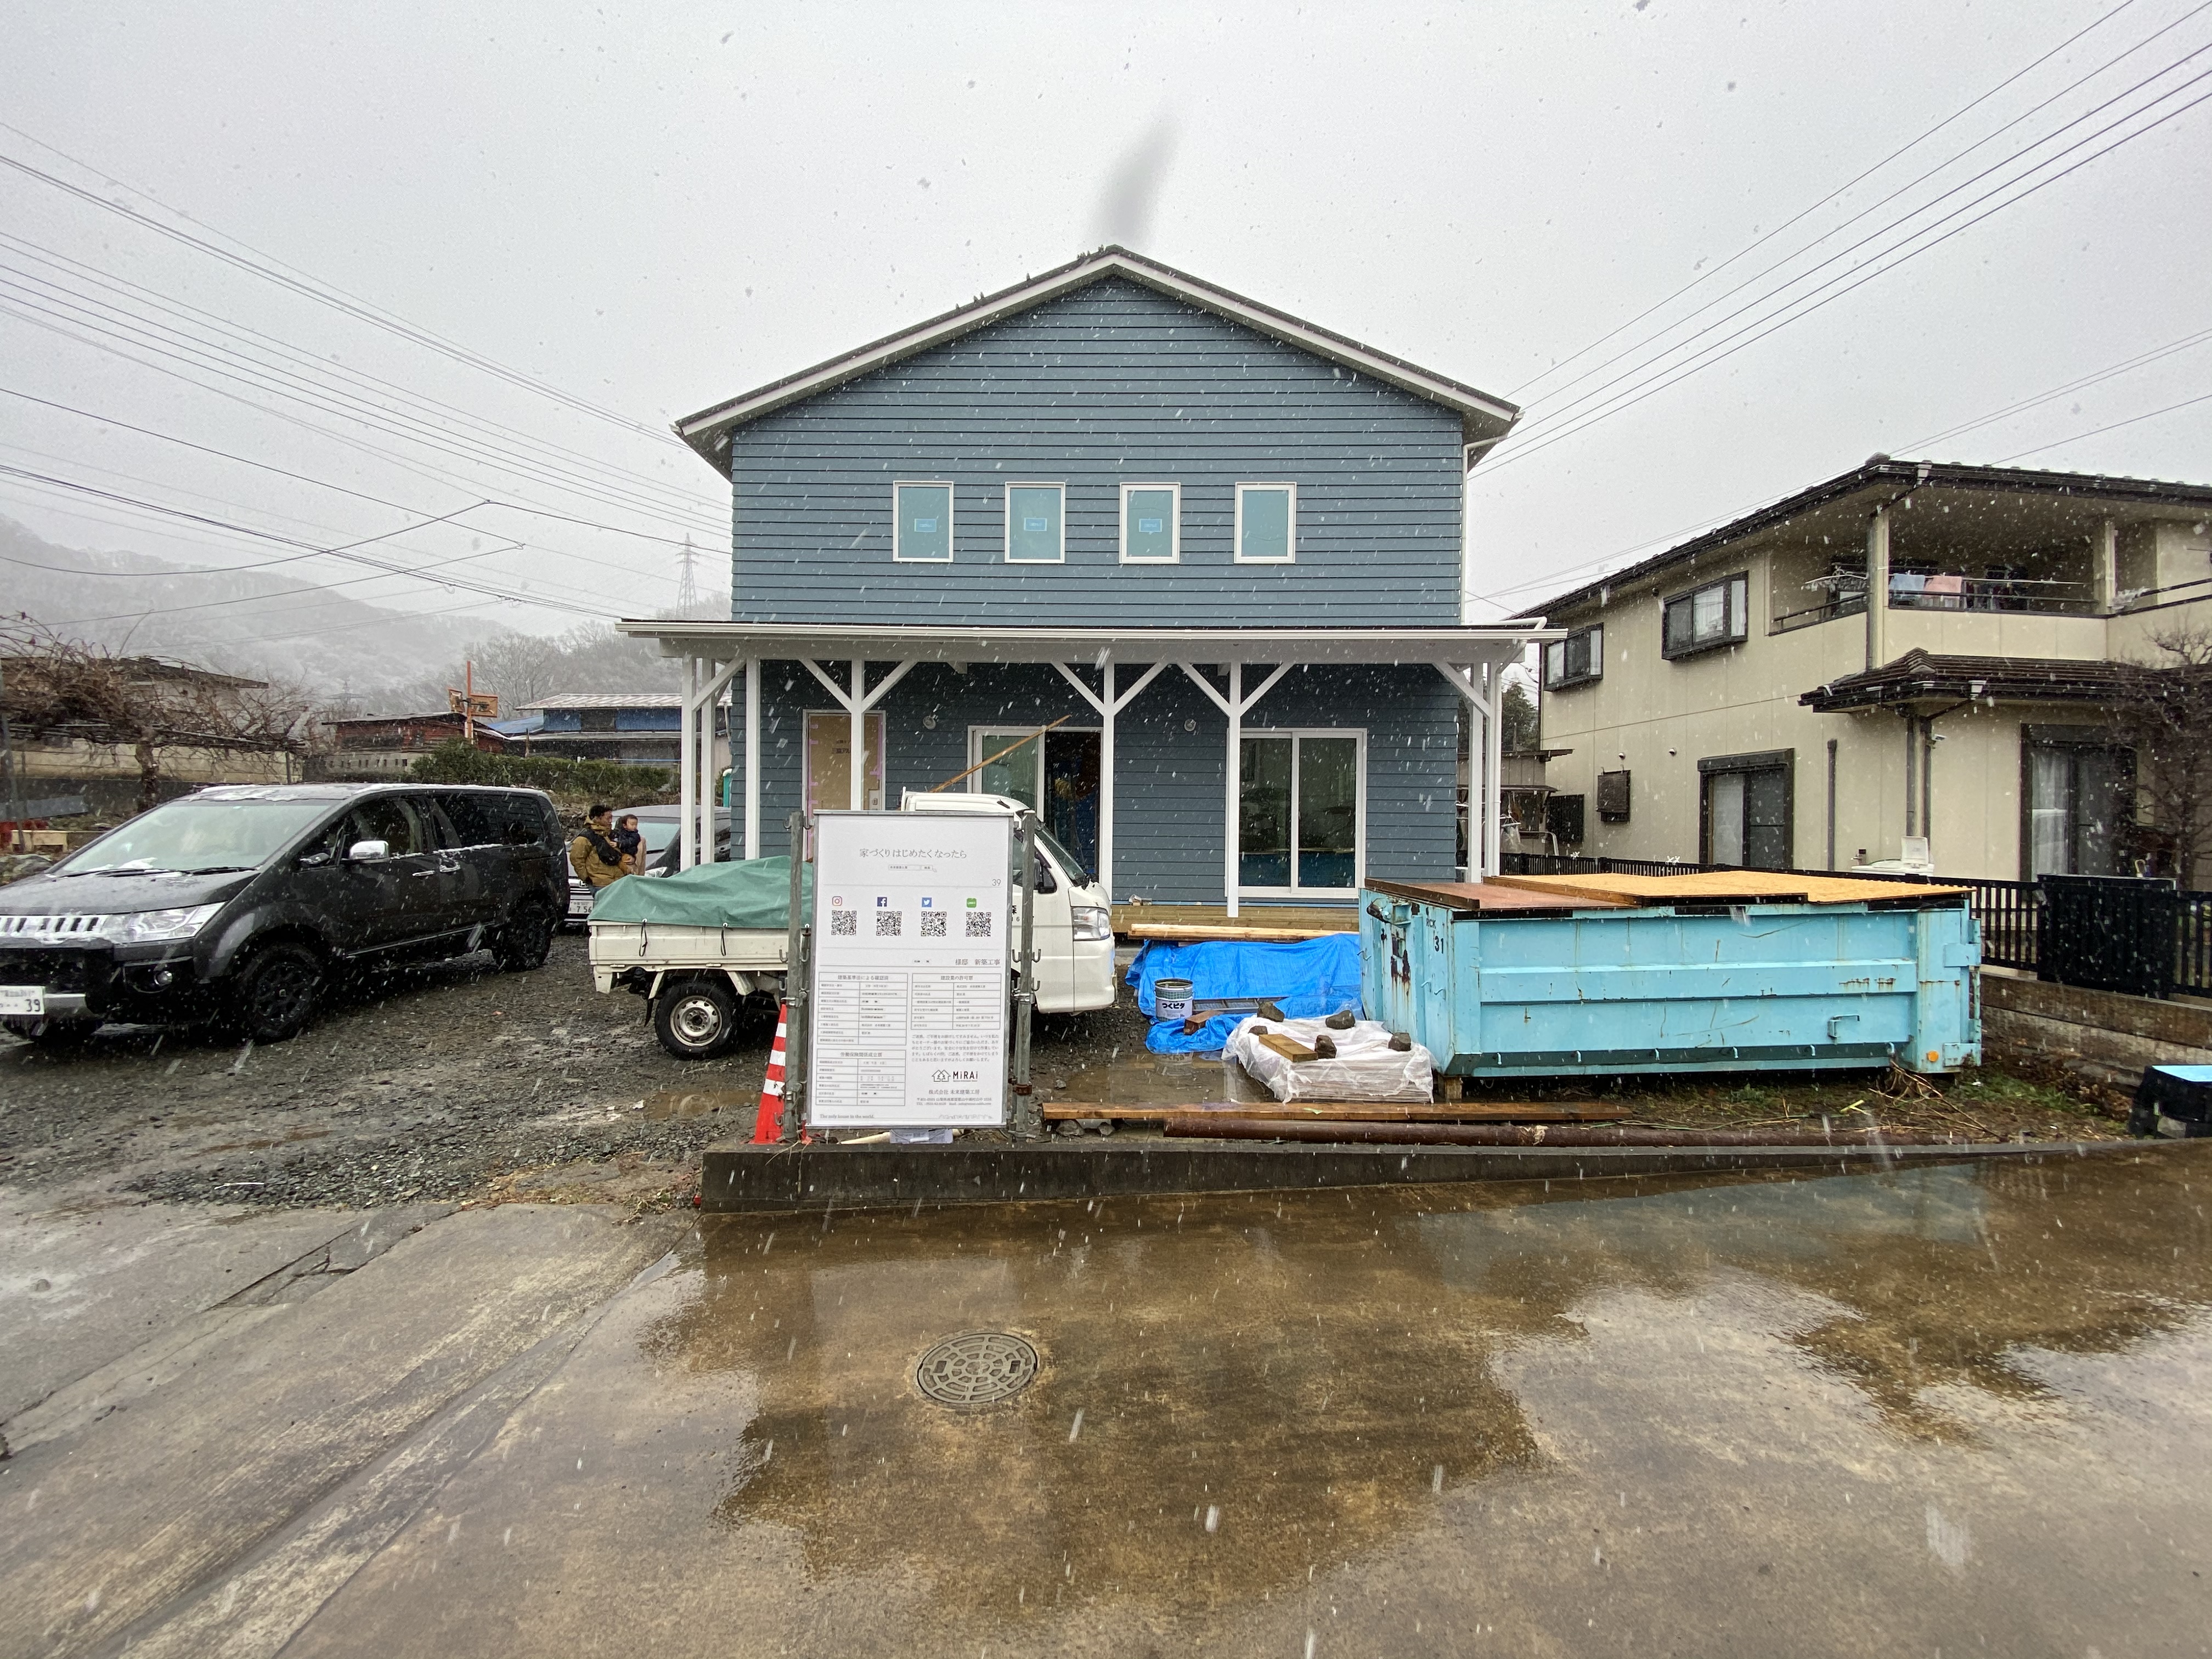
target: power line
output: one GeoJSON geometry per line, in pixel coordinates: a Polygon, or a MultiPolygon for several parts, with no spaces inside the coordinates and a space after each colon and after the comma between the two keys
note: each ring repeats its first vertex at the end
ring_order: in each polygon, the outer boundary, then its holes
{"type": "Polygon", "coordinates": [[[2211,340],[2212,329],[2207,329],[1996,410],[1902,446],[1905,451],[1918,451],[2092,386],[2211,340]]]}
{"type": "MultiPolygon", "coordinates": [[[[222,233],[214,233],[253,256],[250,259],[204,238],[184,232],[134,208],[111,200],[11,156],[0,153],[0,164],[201,252],[415,344],[583,413],[665,443],[678,443],[673,434],[645,425],[620,412],[591,402],[447,339],[222,233]]],[[[169,212],[175,212],[149,192],[110,176],[17,127],[0,122],[0,127],[169,212]]]]}
{"type": "MultiPolygon", "coordinates": [[[[1758,309],[1781,295],[1807,281],[1819,271],[1845,259],[1930,210],[1939,204],[1984,179],[2015,164],[2035,150],[2053,141],[2148,86],[2193,58],[2212,51],[2212,43],[2208,43],[2114,96],[2073,118],[2052,131],[2022,146],[2009,155],[1954,185],[1933,198],[1910,210],[1815,264],[1785,279],[1765,293],[1746,301],[1734,310],[1717,318],[1692,334],[1658,350],[1634,367],[1559,406],[1556,413],[1541,416],[1530,426],[1522,428],[1517,435],[1524,436],[1529,431],[1557,427],[1560,422],[1568,419],[1567,412],[1596,399],[1602,404],[1622,398],[1639,386],[1649,384],[1650,380],[1633,384],[1624,391],[1613,390],[1631,376],[1652,365],[1686,349],[1696,342],[1730,322],[1758,309]]],[[[2013,179],[2005,181],[1980,197],[1941,218],[1908,232],[1895,243],[1870,257],[1869,262],[1882,258],[1974,207],[2019,183],[2039,169],[2053,165],[2059,160],[2155,107],[2159,104],[2176,96],[2212,75],[2212,71],[2206,71],[2193,77],[2181,85],[2158,94],[2139,108],[2130,112],[2055,155],[2032,163],[2013,179]]],[[[1808,292],[1784,301],[1767,315],[1778,315],[1849,276],[1856,270],[1864,268],[1863,265],[1852,267],[1808,292]]],[[[1706,309],[1759,279],[1754,276],[1707,305],[1706,309]]],[[[1588,423],[1592,416],[1603,411],[1601,408],[1575,417],[1576,429],[1588,423]]],[[[1670,374],[1685,367],[1686,363],[1677,363],[1671,368],[1660,370],[1652,379],[1670,374]]],[[[2045,179],[2013,199],[2022,199],[2053,179],[2045,179]]],[[[2144,131],[2149,131],[2179,112],[2170,112],[2144,131]]],[[[1723,344],[1747,331],[1739,329],[1736,334],[1724,337],[1717,344],[1723,344]]],[[[1770,274],[1789,260],[1784,260],[1760,276],[1770,274]]],[[[1716,348],[1709,347],[1697,355],[1703,356],[1716,348]]],[[[1759,319],[1755,319],[1745,328],[1757,327],[1759,319]]],[[[1673,325],[1669,328],[1683,326],[1691,319],[1686,319],[1682,324],[1673,325]]],[[[1892,261],[1892,264],[1903,262],[1901,258],[1892,261]]],[[[2212,6],[2212,0],[2206,0],[2207,6],[2212,6]]],[[[1608,362],[1620,362],[1619,356],[1608,362]]],[[[1925,252],[1924,248],[1914,252],[1925,252]]]]}
{"type": "MultiPolygon", "coordinates": [[[[213,456],[250,466],[398,510],[416,510],[331,481],[192,441],[180,436],[30,394],[15,388],[0,386],[0,393],[213,456]]],[[[510,500],[489,497],[477,504],[485,507],[507,509],[672,546],[690,548],[691,539],[661,536],[561,514],[510,500]]]]}
{"type": "Polygon", "coordinates": [[[2206,393],[2165,407],[2085,431],[2005,457],[1997,464],[2002,465],[2031,455],[2170,413],[2186,407],[2212,400],[2212,393],[2206,393]]]}
{"type": "MultiPolygon", "coordinates": [[[[313,553],[332,553],[356,562],[372,565],[390,574],[410,574],[406,567],[388,565],[358,552],[315,547],[294,538],[117,494],[76,482],[0,465],[0,475],[25,478],[196,523],[207,525],[268,541],[305,548],[313,553]]],[[[605,608],[589,609],[550,599],[526,599],[524,602],[593,617],[605,617],[605,608]]],[[[457,579],[441,579],[441,585],[461,587],[501,599],[517,596],[457,579]]]]}
{"type": "MultiPolygon", "coordinates": [[[[1898,251],[2012,188],[2033,173],[2051,165],[2145,112],[2152,105],[2124,116],[1934,222],[1911,233],[1865,264],[1842,273],[1750,322],[1687,360],[1611,395],[1606,406],[1575,418],[1571,423],[1490,463],[1491,471],[1532,455],[1642,401],[1798,320],[2067,177],[2104,155],[2173,121],[2212,97],[2208,92],[2110,143],[2058,172],[2043,179],[1906,252],[1898,251]]],[[[2212,76],[2209,70],[2152,102],[2161,102],[2212,76]]]]}
{"type": "MultiPolygon", "coordinates": [[[[76,282],[88,283],[185,323],[275,355],[315,374],[369,388],[489,435],[491,441],[520,444],[529,450],[599,472],[611,483],[657,492],[672,498],[667,506],[701,506],[684,488],[491,420],[390,380],[310,353],[276,337],[81,261],[15,234],[0,229],[0,243],[76,282]]],[[[36,274],[6,266],[26,279],[71,293],[76,292],[36,274]]]]}
{"type": "Polygon", "coordinates": [[[1518,399],[1522,392],[1697,288],[1891,164],[2091,33],[2124,12],[2136,0],[2121,0],[2121,3],[1918,135],[1706,271],[1583,347],[1511,389],[1507,396],[1518,399]]]}
{"type": "MultiPolygon", "coordinates": [[[[7,556],[6,562],[24,567],[81,576],[129,577],[155,575],[161,577],[227,574],[268,568],[321,556],[341,554],[356,548],[390,539],[439,523],[447,522],[468,508],[463,508],[350,543],[293,554],[253,564],[237,566],[198,568],[178,567],[155,573],[81,570],[7,556]]],[[[66,488],[78,487],[0,464],[0,473],[33,478],[66,488]]]]}
{"type": "MultiPolygon", "coordinates": [[[[385,433],[481,465],[493,465],[565,491],[680,526],[686,521],[676,513],[699,510],[648,501],[552,465],[494,450],[468,434],[444,430],[343,389],[315,385],[283,368],[253,361],[79,295],[52,301],[43,295],[24,295],[19,288],[12,296],[0,297],[0,311],[57,319],[124,343],[135,352],[152,352],[385,433]]],[[[0,277],[0,290],[15,287],[0,277]]]]}

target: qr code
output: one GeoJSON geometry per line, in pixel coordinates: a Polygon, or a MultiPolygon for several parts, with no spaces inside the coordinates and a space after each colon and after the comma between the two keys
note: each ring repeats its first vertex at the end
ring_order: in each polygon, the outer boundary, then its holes
{"type": "Polygon", "coordinates": [[[832,909],[831,929],[833,937],[858,937],[858,911],[851,909],[832,909]]]}
{"type": "Polygon", "coordinates": [[[875,912],[875,935],[879,938],[897,937],[901,935],[902,911],[885,909],[875,912]]]}
{"type": "Polygon", "coordinates": [[[992,937],[993,912],[976,908],[965,913],[965,937],[971,939],[988,939],[992,937]]]}
{"type": "Polygon", "coordinates": [[[927,939],[942,939],[947,937],[947,912],[933,910],[921,913],[921,937],[927,939]]]}

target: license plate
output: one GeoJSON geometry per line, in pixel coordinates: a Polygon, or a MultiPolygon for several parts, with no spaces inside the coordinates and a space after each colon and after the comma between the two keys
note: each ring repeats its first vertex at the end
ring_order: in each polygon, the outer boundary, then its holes
{"type": "Polygon", "coordinates": [[[44,1012],[44,988],[37,986],[0,986],[0,1016],[42,1016],[44,1012]]]}
{"type": "Polygon", "coordinates": [[[575,896],[571,897],[568,913],[572,916],[591,915],[593,904],[592,897],[587,896],[575,896]]]}

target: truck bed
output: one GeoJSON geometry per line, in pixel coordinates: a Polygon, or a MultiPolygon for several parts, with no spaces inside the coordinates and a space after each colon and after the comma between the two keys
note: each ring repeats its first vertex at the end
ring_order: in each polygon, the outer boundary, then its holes
{"type": "Polygon", "coordinates": [[[597,990],[611,992],[617,975],[635,969],[656,975],[673,971],[723,970],[733,975],[781,977],[786,964],[787,931],[781,929],[744,929],[657,923],[593,922],[590,926],[587,953],[597,990]]]}

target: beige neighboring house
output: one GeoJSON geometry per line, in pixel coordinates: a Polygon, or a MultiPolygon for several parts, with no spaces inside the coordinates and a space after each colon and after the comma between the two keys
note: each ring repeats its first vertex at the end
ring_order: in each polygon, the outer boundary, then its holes
{"type": "Polygon", "coordinates": [[[1544,647],[1540,726],[1552,827],[1568,850],[1596,856],[1838,869],[1922,854],[1944,874],[2002,878],[2124,871],[2134,808],[2134,757],[2110,729],[2112,692],[2159,655],[2159,637],[2212,625],[2212,486],[1875,458],[1863,466],[1531,610],[1570,635],[1544,647]]]}
{"type": "MultiPolygon", "coordinates": [[[[98,811],[127,807],[140,787],[141,765],[134,745],[89,737],[66,726],[19,737],[15,759],[27,793],[45,795],[87,794],[98,811]]],[[[159,765],[165,794],[210,784],[285,783],[303,776],[303,760],[288,750],[218,746],[201,749],[180,743],[162,744],[159,765]]],[[[152,657],[116,659],[135,698],[151,704],[178,695],[209,695],[219,701],[266,689],[266,683],[152,657]]]]}

